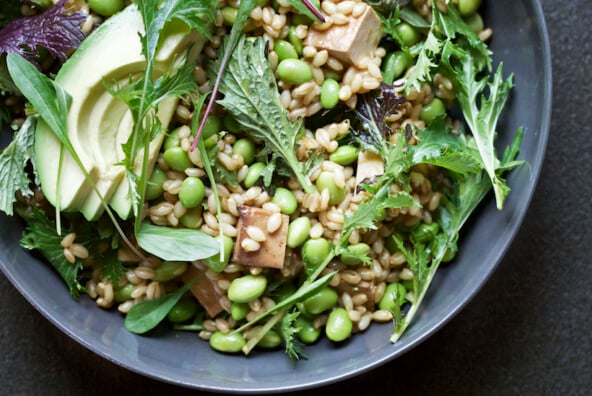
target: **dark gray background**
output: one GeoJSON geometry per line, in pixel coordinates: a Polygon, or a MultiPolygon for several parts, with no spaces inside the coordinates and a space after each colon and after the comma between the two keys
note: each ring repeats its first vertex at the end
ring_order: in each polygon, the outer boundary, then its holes
{"type": "MultiPolygon", "coordinates": [[[[506,256],[488,282],[468,306],[441,330],[414,350],[390,363],[348,381],[305,392],[309,394],[369,392],[394,394],[517,395],[583,395],[592,393],[592,182],[592,86],[590,82],[592,71],[592,10],[588,1],[544,0],[542,4],[550,37],[553,60],[554,93],[552,121],[545,163],[536,193],[521,229],[506,256]]],[[[204,394],[157,382],[132,373],[95,355],[65,336],[30,306],[4,276],[0,277],[0,395],[204,394]]]]}

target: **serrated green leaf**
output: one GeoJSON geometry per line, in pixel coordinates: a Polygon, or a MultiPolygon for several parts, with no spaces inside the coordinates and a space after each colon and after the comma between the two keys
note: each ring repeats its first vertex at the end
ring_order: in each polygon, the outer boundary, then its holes
{"type": "Polygon", "coordinates": [[[239,41],[226,69],[220,85],[220,91],[224,94],[224,98],[218,101],[241,125],[254,139],[261,141],[272,154],[275,161],[280,161],[287,165],[307,193],[313,191],[314,187],[305,173],[304,164],[298,161],[294,148],[298,139],[304,131],[301,120],[294,122],[290,121],[288,114],[281,104],[275,77],[265,54],[265,41],[260,38],[247,40],[243,35],[239,41]]]}
{"type": "Polygon", "coordinates": [[[19,192],[25,197],[31,196],[33,192],[30,187],[30,178],[26,171],[26,167],[33,155],[33,140],[36,121],[35,117],[28,117],[11,142],[0,154],[0,210],[10,216],[13,216],[13,207],[16,200],[16,193],[19,192]]]}

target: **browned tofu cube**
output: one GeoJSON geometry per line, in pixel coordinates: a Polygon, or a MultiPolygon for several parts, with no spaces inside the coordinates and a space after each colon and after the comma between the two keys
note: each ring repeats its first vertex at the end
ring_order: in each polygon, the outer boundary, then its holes
{"type": "Polygon", "coordinates": [[[377,47],[381,38],[381,20],[371,6],[367,6],[365,12],[357,18],[352,18],[347,24],[341,25],[333,25],[325,30],[315,30],[313,25],[304,43],[313,46],[320,50],[324,49],[328,51],[329,55],[347,64],[358,66],[362,58],[373,55],[371,54],[377,47]]]}
{"type": "Polygon", "coordinates": [[[223,298],[223,294],[216,286],[213,280],[209,279],[204,272],[193,266],[190,266],[186,272],[182,275],[181,279],[186,283],[190,281],[195,277],[198,276],[198,278],[194,284],[190,287],[190,291],[204,308],[210,317],[214,317],[224,310],[221,300],[223,298]]]}
{"type": "Polygon", "coordinates": [[[234,249],[233,256],[233,261],[245,265],[273,268],[279,269],[283,268],[286,250],[287,233],[289,222],[289,216],[282,214],[281,226],[274,233],[267,233],[267,223],[273,212],[259,208],[242,205],[238,207],[239,217],[237,224],[237,238],[234,249]],[[260,248],[254,251],[248,251],[243,248],[243,241],[249,237],[247,230],[250,226],[254,226],[265,233],[266,241],[259,242],[260,248]]]}
{"type": "Polygon", "coordinates": [[[372,282],[366,281],[362,281],[355,285],[352,285],[342,280],[337,287],[337,290],[339,294],[346,292],[352,297],[359,294],[363,294],[366,295],[367,299],[366,303],[364,305],[369,311],[373,311],[375,306],[374,298],[375,284],[372,282]]]}

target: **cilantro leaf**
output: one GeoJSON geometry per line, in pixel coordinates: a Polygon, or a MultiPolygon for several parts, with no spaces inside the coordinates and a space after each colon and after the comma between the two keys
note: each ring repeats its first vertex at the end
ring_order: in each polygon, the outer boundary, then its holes
{"type": "MultiPolygon", "coordinates": [[[[27,218],[27,229],[21,241],[21,245],[25,248],[31,250],[35,249],[39,251],[56,270],[66,283],[72,296],[77,299],[81,293],[86,290],[79,282],[78,276],[83,267],[82,263],[78,260],[73,264],[69,263],[64,256],[64,249],[61,244],[63,236],[56,233],[56,228],[54,223],[50,221],[44,212],[39,209],[33,208],[32,212],[27,218]]],[[[87,240],[83,245],[90,245],[91,242],[87,240]]]]}
{"type": "Polygon", "coordinates": [[[16,193],[19,192],[25,197],[31,196],[33,192],[30,187],[30,178],[25,169],[30,160],[33,155],[33,139],[35,127],[35,117],[28,117],[23,125],[15,135],[11,143],[4,149],[0,155],[0,210],[9,215],[13,215],[13,206],[16,201],[16,193]]]}
{"type": "Polygon", "coordinates": [[[307,176],[304,164],[298,161],[294,148],[299,138],[304,131],[302,121],[293,122],[289,120],[288,114],[281,104],[274,74],[265,55],[265,43],[263,39],[248,40],[243,36],[238,43],[234,53],[227,66],[227,71],[222,78],[219,90],[224,94],[224,98],[218,101],[242,126],[253,138],[265,143],[264,152],[272,154],[272,159],[286,164],[306,192],[312,192],[314,187],[307,176]]]}

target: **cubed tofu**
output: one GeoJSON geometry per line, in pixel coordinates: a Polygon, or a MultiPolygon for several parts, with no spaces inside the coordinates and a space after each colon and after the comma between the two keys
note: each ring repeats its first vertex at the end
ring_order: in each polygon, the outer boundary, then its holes
{"type": "Polygon", "coordinates": [[[215,282],[207,277],[205,273],[194,266],[190,266],[186,272],[182,275],[181,279],[187,283],[197,276],[199,277],[194,284],[190,287],[190,291],[204,308],[210,317],[215,317],[224,310],[221,300],[223,297],[223,293],[216,286],[215,282]]]}
{"type": "Polygon", "coordinates": [[[352,297],[359,294],[362,294],[366,295],[367,299],[366,303],[364,305],[369,311],[373,311],[375,308],[374,295],[375,289],[375,285],[373,282],[365,281],[360,281],[357,285],[352,285],[342,280],[337,287],[338,294],[341,294],[346,292],[352,297]]]}
{"type": "Polygon", "coordinates": [[[379,155],[375,153],[368,151],[364,151],[359,153],[357,162],[356,177],[356,185],[366,181],[371,180],[376,177],[384,174],[384,159],[379,155]]]}
{"type": "Polygon", "coordinates": [[[327,30],[315,30],[313,24],[309,32],[304,44],[313,46],[320,50],[324,49],[328,51],[329,55],[349,65],[359,66],[361,60],[365,57],[372,56],[372,54],[377,47],[381,38],[381,20],[371,6],[367,6],[363,14],[356,18],[352,18],[347,24],[341,25],[332,24],[327,30]]]}
{"type": "Polygon", "coordinates": [[[235,244],[233,255],[233,261],[245,265],[271,268],[282,269],[284,265],[289,221],[289,216],[282,214],[282,219],[280,228],[271,234],[267,232],[267,223],[273,212],[259,208],[242,205],[238,207],[239,217],[237,224],[237,240],[235,244]],[[259,242],[260,248],[255,251],[247,251],[242,247],[244,238],[250,238],[246,230],[251,226],[256,227],[263,231],[266,237],[265,241],[259,242]]]}

